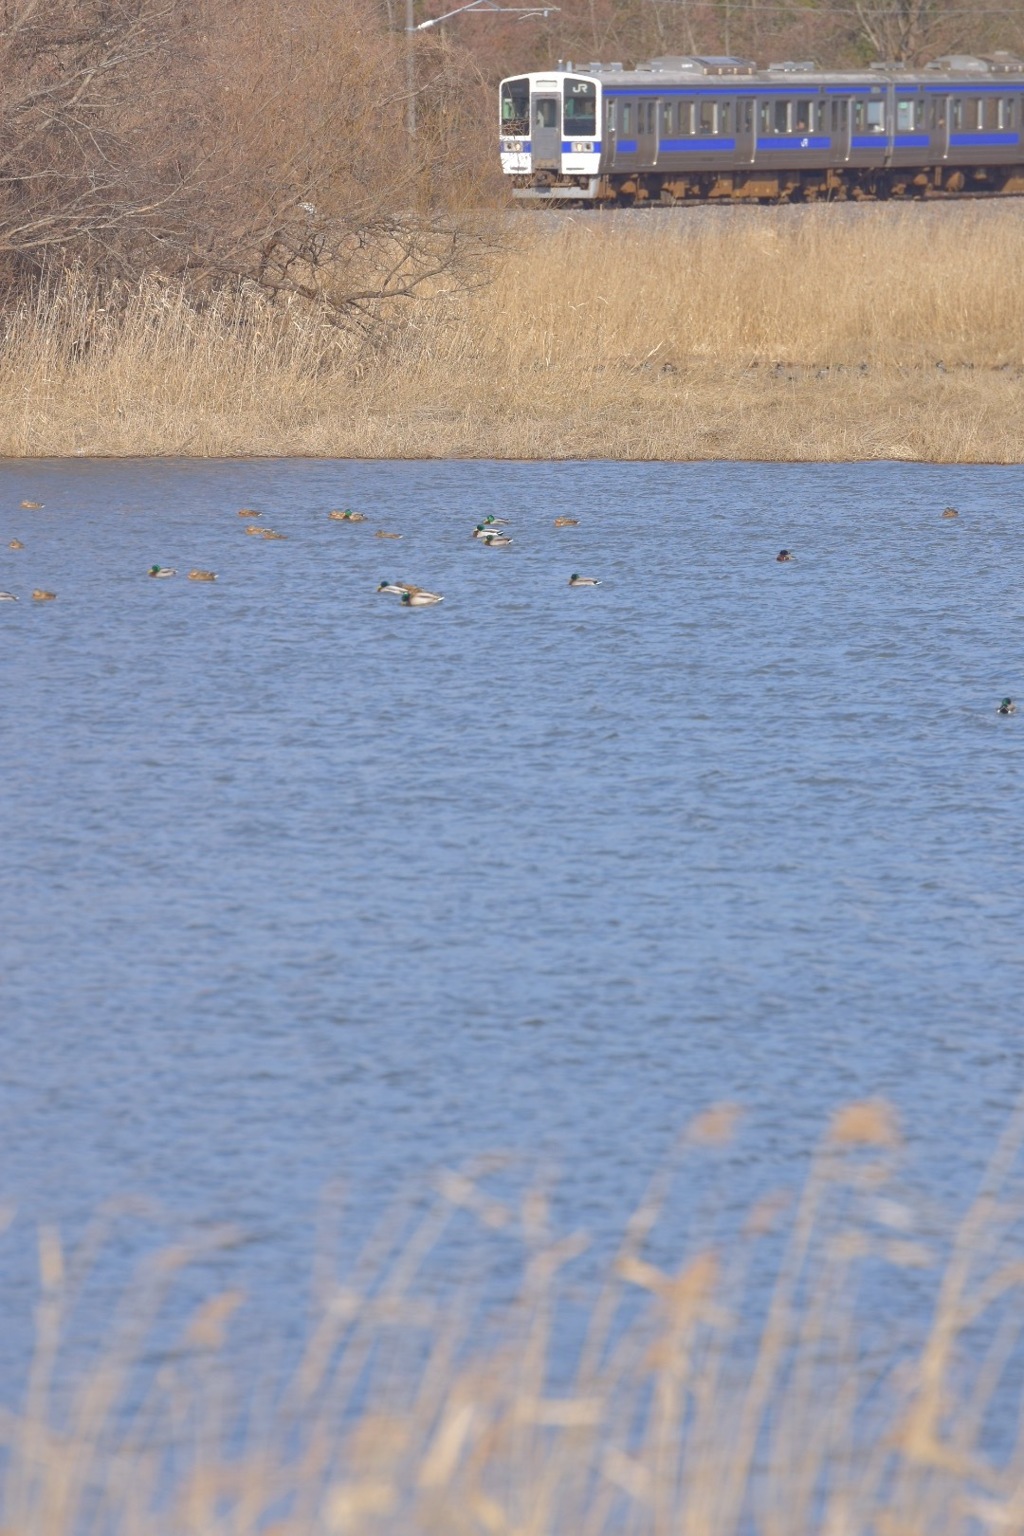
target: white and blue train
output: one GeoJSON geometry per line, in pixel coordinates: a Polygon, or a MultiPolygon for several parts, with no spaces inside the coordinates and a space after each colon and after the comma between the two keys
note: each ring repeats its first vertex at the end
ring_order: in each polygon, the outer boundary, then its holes
{"type": "Polygon", "coordinates": [[[499,86],[501,163],[517,199],[554,203],[634,205],[724,199],[766,202],[1024,193],[1024,62],[1006,52],[986,56],[946,56],[915,72],[883,63],[858,72],[825,72],[812,63],[774,64],[762,70],[742,59],[667,56],[627,70],[617,63],[576,68],[560,61],[557,69],[506,78],[499,86]]]}

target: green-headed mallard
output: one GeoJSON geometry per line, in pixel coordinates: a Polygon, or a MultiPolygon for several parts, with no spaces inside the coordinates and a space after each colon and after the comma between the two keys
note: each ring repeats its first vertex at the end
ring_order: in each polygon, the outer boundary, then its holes
{"type": "Polygon", "coordinates": [[[502,533],[486,533],[481,536],[481,540],[487,547],[496,548],[508,548],[513,542],[511,537],[502,533]]]}
{"type": "Polygon", "coordinates": [[[1004,697],[997,707],[997,712],[1002,715],[1012,715],[1016,713],[1016,703],[1009,697],[1004,697]]]}
{"type": "Polygon", "coordinates": [[[376,590],[380,593],[402,596],[406,593],[418,593],[422,591],[419,587],[412,584],[402,583],[394,583],[382,581],[376,590]]]}
{"type": "Polygon", "coordinates": [[[443,601],[442,595],[422,590],[411,591],[407,590],[401,594],[401,602],[403,606],[412,607],[419,607],[437,604],[443,601]]]}
{"type": "Polygon", "coordinates": [[[570,576],[568,584],[572,587],[591,586],[596,586],[601,584],[600,580],[595,578],[581,575],[577,573],[574,573],[570,576]]]}
{"type": "Polygon", "coordinates": [[[351,522],[361,522],[366,521],[366,514],[348,509],[330,511],[328,515],[330,519],[335,520],[351,522]]]}
{"type": "Polygon", "coordinates": [[[158,579],[163,578],[168,578],[176,576],[177,572],[175,568],[165,567],[155,564],[149,568],[147,573],[149,577],[158,579]]]}

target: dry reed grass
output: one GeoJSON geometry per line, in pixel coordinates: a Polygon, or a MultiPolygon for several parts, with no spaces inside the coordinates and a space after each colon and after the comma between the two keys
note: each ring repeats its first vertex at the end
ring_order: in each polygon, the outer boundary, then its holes
{"type": "Polygon", "coordinates": [[[0,351],[0,452],[12,456],[52,454],[322,455],[364,457],[892,459],[1016,462],[1022,457],[1020,422],[1024,376],[1024,224],[1017,203],[692,211],[514,220],[487,287],[393,309],[393,326],[373,351],[296,306],[274,308],[255,295],[213,302],[198,312],[179,291],[152,282],[102,312],[76,283],[7,316],[0,351]]]}
{"type": "MultiPolygon", "coordinates": [[[[242,1298],[233,1290],[208,1298],[140,1386],[136,1368],[150,1346],[161,1297],[187,1256],[178,1249],[164,1255],[132,1302],[110,1346],[61,1408],[55,1383],[80,1261],[67,1262],[54,1232],[41,1236],[37,1351],[23,1408],[0,1419],[4,1466],[0,1518],[6,1536],[271,1536],[742,1536],[963,1536],[1024,1531],[1024,1442],[1020,1384],[1023,1264],[1019,1254],[1021,1114],[998,1146],[977,1198],[953,1234],[937,1235],[944,1262],[918,1240],[893,1178],[900,1157],[897,1124],[883,1103],[863,1103],[838,1112],[818,1150],[802,1193],[785,1216],[778,1201],[763,1201],[733,1239],[696,1246],[676,1267],[651,1262],[671,1172],[659,1179],[628,1226],[610,1271],[583,1308],[571,1268],[586,1244],[580,1235],[556,1238],[540,1193],[514,1208],[489,1196],[484,1178],[450,1174],[410,1235],[387,1225],[345,1281],[322,1259],[313,1318],[302,1357],[272,1398],[239,1411],[226,1386],[223,1345],[242,1298]],[[520,1297],[499,1315],[483,1316],[467,1276],[423,1277],[454,1212],[488,1229],[519,1230],[526,1253],[520,1297]],[[908,1269],[917,1271],[913,1331],[880,1338],[879,1301],[908,1269]],[[571,1347],[559,1330],[583,1313],[571,1347]]],[[[705,1112],[681,1139],[674,1171],[693,1179],[693,1162],[730,1143],[734,1115],[725,1107],[705,1112]]],[[[906,1321],[892,1303],[883,1308],[887,1329],[906,1321]]]]}

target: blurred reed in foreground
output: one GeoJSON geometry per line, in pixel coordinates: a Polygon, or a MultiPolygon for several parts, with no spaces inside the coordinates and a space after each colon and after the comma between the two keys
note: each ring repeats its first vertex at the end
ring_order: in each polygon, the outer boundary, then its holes
{"type": "Polygon", "coordinates": [[[1019,460],[1024,361],[1024,221],[1012,204],[708,210],[567,219],[517,217],[496,234],[489,282],[473,290],[438,286],[432,297],[380,307],[375,340],[337,330],[308,306],[271,303],[255,290],[193,301],[179,288],[153,280],[100,301],[74,278],[6,315],[0,340],[0,454],[133,454],[665,458],[1019,460]]]}
{"type": "MultiPolygon", "coordinates": [[[[1024,1530],[1024,1442],[1020,1382],[1023,1266],[1016,1167],[1024,1121],[1007,1131],[967,1216],[930,1251],[913,1234],[913,1217],[894,1195],[900,1151],[894,1118],[882,1103],[860,1103],[838,1113],[814,1157],[804,1189],[786,1214],[766,1200],[733,1236],[668,1265],[652,1261],[669,1175],[658,1181],[632,1220],[603,1282],[592,1288],[570,1278],[585,1240],[552,1235],[545,1199],[534,1193],[517,1210],[487,1195],[484,1180],[453,1174],[442,1179],[438,1200],[399,1243],[387,1226],[343,1285],[320,1263],[315,1308],[302,1358],[262,1402],[252,1388],[262,1362],[242,1358],[247,1393],[231,1397],[224,1341],[243,1298],[231,1291],[205,1300],[172,1347],[153,1353],[160,1299],[186,1255],[166,1253],[71,1396],[58,1387],[60,1350],[82,1257],[66,1262],[55,1233],[43,1233],[37,1351],[23,1407],[2,1417],[4,1473],[0,1526],[7,1536],[69,1536],[86,1531],[123,1536],[429,1536],[735,1536],[754,1531],[776,1536],[947,1536],[1024,1530]],[[519,1297],[485,1314],[468,1275],[425,1276],[452,1215],[470,1213],[483,1234],[517,1228],[526,1254],[519,1297]],[[910,1319],[891,1299],[894,1284],[915,1298],[910,1319]]],[[[730,1141],[733,1113],[723,1106],[701,1115],[680,1143],[677,1171],[693,1178],[692,1160],[730,1141]]]]}

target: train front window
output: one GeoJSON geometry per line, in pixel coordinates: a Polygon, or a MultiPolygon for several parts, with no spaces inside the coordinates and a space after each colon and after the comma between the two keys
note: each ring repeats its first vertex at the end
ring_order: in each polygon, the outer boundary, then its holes
{"type": "Polygon", "coordinates": [[[596,136],[597,89],[594,81],[567,79],[564,83],[564,133],[569,138],[584,138],[596,136]]]}
{"type": "Polygon", "coordinates": [[[527,77],[503,82],[501,86],[501,132],[511,136],[522,136],[529,134],[529,109],[530,87],[527,77]]]}

